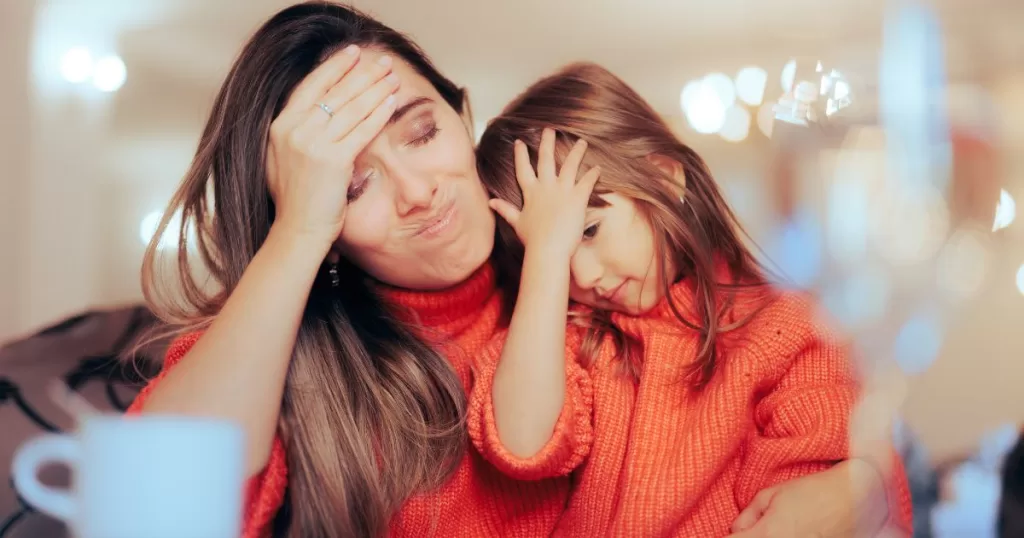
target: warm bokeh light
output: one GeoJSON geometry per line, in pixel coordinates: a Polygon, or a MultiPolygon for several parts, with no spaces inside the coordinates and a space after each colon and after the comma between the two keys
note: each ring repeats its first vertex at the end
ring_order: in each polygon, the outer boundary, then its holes
{"type": "Polygon", "coordinates": [[[732,142],[739,142],[745,140],[749,133],[751,121],[750,113],[743,107],[737,104],[727,110],[723,124],[719,131],[719,135],[725,140],[732,142]]]}
{"type": "Polygon", "coordinates": [[[60,64],[60,70],[61,74],[66,81],[73,83],[79,83],[84,82],[89,79],[93,72],[93,58],[91,52],[87,49],[83,47],[76,47],[67,51],[62,58],[60,64]]]}
{"type": "Polygon", "coordinates": [[[890,262],[896,265],[912,265],[924,262],[936,254],[943,244],[949,229],[949,214],[946,202],[938,190],[926,184],[913,187],[888,185],[886,189],[880,190],[872,201],[872,238],[880,253],[890,262]]]}
{"type": "Polygon", "coordinates": [[[126,80],[127,74],[126,66],[120,57],[111,55],[101,58],[96,62],[93,69],[92,80],[94,86],[101,91],[106,92],[111,92],[116,91],[122,87],[126,80]]]}
{"type": "Polygon", "coordinates": [[[737,96],[741,101],[751,106],[759,106],[763,103],[768,76],[766,71],[759,67],[752,66],[741,69],[737,74],[735,80],[735,84],[737,96]]]}
{"type": "MultiPolygon", "coordinates": [[[[681,94],[681,104],[685,117],[692,128],[701,134],[712,134],[718,132],[725,122],[728,106],[725,98],[729,95],[723,95],[718,92],[721,88],[715,88],[716,84],[721,86],[720,80],[709,85],[706,78],[686,84],[681,94]]],[[[732,94],[732,100],[736,96],[732,94]]]]}
{"type": "Polygon", "coordinates": [[[771,103],[764,103],[758,110],[756,118],[758,128],[766,137],[771,138],[773,132],[775,115],[774,110],[774,105],[771,103]]]}
{"type": "Polygon", "coordinates": [[[797,66],[796,60],[794,59],[786,63],[782,70],[780,79],[781,87],[784,92],[790,92],[793,88],[796,74],[797,66]]]}
{"type": "Polygon", "coordinates": [[[978,295],[986,279],[991,258],[989,250],[987,234],[980,230],[972,228],[962,228],[954,232],[938,256],[936,272],[937,284],[940,290],[955,299],[968,299],[978,295]]]}
{"type": "Polygon", "coordinates": [[[1015,219],[1016,214],[1014,198],[1004,189],[1000,193],[1000,199],[997,206],[992,231],[997,231],[1006,228],[1012,224],[1015,219]]]}

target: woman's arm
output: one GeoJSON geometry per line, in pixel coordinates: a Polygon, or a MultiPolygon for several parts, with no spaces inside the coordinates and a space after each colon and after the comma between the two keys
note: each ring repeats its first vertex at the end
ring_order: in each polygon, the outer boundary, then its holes
{"type": "Polygon", "coordinates": [[[797,478],[761,491],[739,515],[733,525],[731,538],[765,538],[787,536],[819,536],[823,538],[845,538],[854,536],[908,538],[913,534],[909,512],[901,517],[891,517],[910,509],[908,496],[905,507],[894,503],[881,474],[874,466],[860,459],[850,459],[822,472],[797,478]]]}
{"type": "Polygon", "coordinates": [[[327,246],[274,227],[216,319],[185,355],[172,367],[167,367],[159,380],[152,385],[138,405],[141,412],[209,416],[237,421],[246,432],[246,467],[248,474],[255,474],[267,464],[276,430],[287,371],[301,317],[314,279],[326,252],[327,246]]]}
{"type": "MultiPolygon", "coordinates": [[[[270,449],[269,458],[265,466],[247,480],[245,487],[245,503],[243,523],[243,538],[264,538],[274,516],[284,501],[284,495],[287,488],[287,467],[285,451],[281,439],[276,435],[270,449]]],[[[200,337],[199,332],[181,336],[169,346],[161,374],[144,387],[127,411],[126,415],[135,415],[141,412],[151,393],[190,351],[200,337]]]]}

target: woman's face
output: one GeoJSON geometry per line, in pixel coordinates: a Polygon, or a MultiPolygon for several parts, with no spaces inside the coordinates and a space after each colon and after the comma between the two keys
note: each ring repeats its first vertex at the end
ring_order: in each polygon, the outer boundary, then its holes
{"type": "MultiPolygon", "coordinates": [[[[488,196],[477,174],[472,139],[462,119],[426,79],[400,58],[392,54],[394,72],[400,79],[395,112],[390,123],[356,159],[351,189],[352,197],[337,246],[342,254],[375,278],[395,286],[423,290],[443,289],[462,282],[488,259],[493,248],[495,221],[488,204],[488,196]]],[[[364,48],[361,61],[375,61],[387,53],[364,48]]]]}

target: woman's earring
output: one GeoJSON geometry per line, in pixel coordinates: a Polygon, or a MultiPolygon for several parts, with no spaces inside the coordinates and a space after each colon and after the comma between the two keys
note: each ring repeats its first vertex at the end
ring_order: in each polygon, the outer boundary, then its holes
{"type": "Polygon", "coordinates": [[[331,264],[329,269],[329,273],[331,281],[331,285],[334,289],[340,287],[340,279],[337,264],[331,264]]]}

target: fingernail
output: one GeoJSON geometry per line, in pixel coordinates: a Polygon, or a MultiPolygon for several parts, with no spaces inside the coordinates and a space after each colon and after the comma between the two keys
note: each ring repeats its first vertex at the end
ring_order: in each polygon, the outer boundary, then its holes
{"type": "Polygon", "coordinates": [[[395,94],[391,94],[385,99],[384,103],[386,106],[390,106],[394,104],[396,100],[395,94]]]}
{"type": "Polygon", "coordinates": [[[377,63],[382,66],[387,67],[391,65],[392,61],[392,60],[390,56],[382,56],[382,57],[378,59],[377,63]]]}
{"type": "Polygon", "coordinates": [[[393,73],[391,73],[385,77],[385,80],[389,83],[393,85],[397,85],[399,81],[399,80],[398,76],[393,73]]]}
{"type": "Polygon", "coordinates": [[[523,145],[523,143],[521,140],[517,139],[514,141],[514,145],[518,147],[523,145]]]}
{"type": "Polygon", "coordinates": [[[348,55],[354,55],[359,51],[359,47],[358,46],[353,44],[354,45],[350,45],[343,49],[343,52],[348,55]]]}

